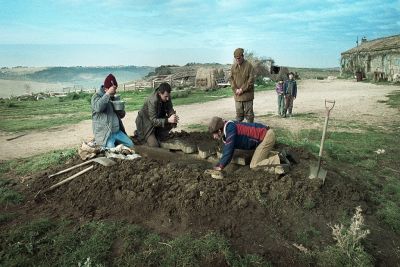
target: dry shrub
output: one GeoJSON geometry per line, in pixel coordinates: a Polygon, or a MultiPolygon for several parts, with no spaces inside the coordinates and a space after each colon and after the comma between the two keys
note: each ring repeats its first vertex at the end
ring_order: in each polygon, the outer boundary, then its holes
{"type": "Polygon", "coordinates": [[[342,224],[328,225],[332,230],[332,234],[333,238],[336,242],[336,244],[331,246],[326,247],[323,251],[312,251],[306,248],[301,244],[294,243],[293,246],[303,253],[305,257],[304,260],[312,263],[316,261],[318,266],[346,266],[350,267],[358,266],[362,267],[373,266],[373,258],[364,249],[361,243],[361,241],[371,232],[365,228],[364,221],[362,214],[362,209],[358,206],[351,220],[351,224],[347,227],[342,224]]]}
{"type": "Polygon", "coordinates": [[[369,230],[365,228],[364,221],[362,214],[362,210],[360,206],[358,206],[355,213],[352,218],[350,226],[346,227],[342,224],[328,225],[331,226],[333,238],[336,242],[336,244],[332,246],[328,246],[324,251],[318,253],[317,257],[319,265],[324,266],[373,266],[373,259],[364,249],[361,242],[370,232],[369,230]]]}

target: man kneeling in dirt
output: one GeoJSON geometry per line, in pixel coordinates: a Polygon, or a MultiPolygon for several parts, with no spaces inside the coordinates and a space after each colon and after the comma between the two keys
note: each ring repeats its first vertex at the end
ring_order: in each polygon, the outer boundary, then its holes
{"type": "Polygon", "coordinates": [[[102,87],[93,95],[91,100],[92,116],[92,126],[96,144],[106,148],[114,148],[118,143],[128,147],[133,147],[133,143],[126,133],[121,119],[125,116],[125,110],[115,110],[112,102],[114,99],[118,85],[115,77],[110,73],[106,78],[102,87]]]}
{"type": "Polygon", "coordinates": [[[136,134],[140,142],[141,141],[152,147],[160,147],[160,141],[164,141],[168,138],[170,130],[175,127],[178,122],[179,118],[176,114],[171,99],[171,86],[167,83],[161,83],[152,95],[146,100],[135,121],[137,130],[136,134]]]}
{"type": "Polygon", "coordinates": [[[274,131],[269,126],[258,123],[248,123],[233,121],[226,121],[219,117],[213,117],[209,125],[209,132],[213,134],[213,139],[222,139],[224,143],[223,151],[223,155],[214,169],[220,171],[229,164],[232,159],[235,149],[251,150],[255,149],[250,165],[251,169],[261,166],[275,165],[280,163],[279,156],[275,155],[270,157],[270,152],[276,141],[274,131]]]}

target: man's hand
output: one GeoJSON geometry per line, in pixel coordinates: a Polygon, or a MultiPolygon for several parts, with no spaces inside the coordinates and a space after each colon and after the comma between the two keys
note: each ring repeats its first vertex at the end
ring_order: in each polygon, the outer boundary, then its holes
{"type": "Polygon", "coordinates": [[[238,88],[237,90],[236,88],[236,95],[238,95],[238,96],[242,94],[243,93],[243,89],[242,88],[238,88]]]}
{"type": "Polygon", "coordinates": [[[178,123],[179,119],[179,118],[176,114],[172,114],[168,119],[168,122],[171,123],[178,123]]]}
{"type": "Polygon", "coordinates": [[[106,94],[110,95],[112,95],[110,96],[115,95],[117,88],[117,87],[113,85],[114,86],[109,87],[111,88],[105,89],[106,94]]]}

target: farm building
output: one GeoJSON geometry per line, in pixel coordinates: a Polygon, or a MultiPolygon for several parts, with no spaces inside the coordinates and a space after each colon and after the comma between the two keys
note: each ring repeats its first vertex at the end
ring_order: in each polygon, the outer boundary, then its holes
{"type": "Polygon", "coordinates": [[[365,37],[361,39],[361,44],[345,52],[341,53],[341,75],[358,75],[360,79],[364,77],[371,79],[377,80],[400,81],[400,35],[395,35],[368,41],[367,41],[365,37]]]}
{"type": "Polygon", "coordinates": [[[190,69],[188,70],[180,71],[172,74],[166,75],[162,75],[152,76],[149,80],[151,83],[153,88],[160,86],[158,85],[164,82],[168,82],[172,87],[181,86],[190,86],[194,85],[196,74],[196,70],[190,69]]]}

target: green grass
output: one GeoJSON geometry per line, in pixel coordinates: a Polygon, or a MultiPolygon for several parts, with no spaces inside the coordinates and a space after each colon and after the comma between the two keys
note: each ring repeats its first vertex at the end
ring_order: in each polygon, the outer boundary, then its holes
{"type": "MultiPolygon", "coordinates": [[[[400,234],[400,179],[398,178],[400,173],[399,162],[400,147],[398,144],[398,137],[397,133],[400,125],[395,123],[391,125],[386,125],[384,130],[378,127],[367,126],[357,123],[353,123],[348,126],[362,131],[360,132],[328,132],[327,137],[325,141],[323,159],[328,166],[328,169],[334,169],[349,179],[361,184],[368,189],[370,197],[379,205],[378,217],[389,227],[400,234]],[[380,154],[375,153],[379,149],[384,149],[386,153],[380,154]]],[[[318,155],[320,142],[322,134],[322,130],[302,130],[296,133],[292,133],[283,129],[276,129],[278,142],[286,144],[293,147],[299,147],[307,150],[316,156],[318,155]]],[[[386,103],[394,108],[399,109],[400,105],[400,91],[394,91],[388,95],[389,99],[386,103]]],[[[304,209],[313,209],[313,203],[305,202],[304,209]]]]}
{"type": "Polygon", "coordinates": [[[0,235],[0,266],[75,266],[89,262],[93,266],[110,266],[114,265],[121,266],[211,266],[218,262],[224,261],[231,266],[272,266],[258,255],[247,255],[241,256],[233,251],[227,241],[220,235],[212,233],[196,238],[189,235],[180,236],[174,239],[166,239],[156,234],[147,231],[135,225],[121,223],[101,222],[92,222],[81,225],[74,225],[70,222],[64,221],[54,221],[47,219],[41,219],[4,231],[0,235]]]}
{"type": "Polygon", "coordinates": [[[395,90],[397,91],[394,91],[389,94],[388,95],[389,98],[388,101],[386,101],[387,104],[392,107],[398,109],[396,110],[400,110],[400,104],[399,106],[400,100],[400,90],[395,90]]]}
{"type": "MultiPolygon", "coordinates": [[[[329,132],[325,141],[324,148],[323,159],[326,163],[328,169],[335,169],[350,180],[363,184],[369,191],[371,198],[375,200],[380,207],[378,215],[387,226],[393,229],[396,233],[400,233],[400,181],[398,178],[400,173],[399,162],[400,147],[398,145],[398,137],[396,133],[400,125],[394,124],[386,127],[390,130],[385,130],[368,126],[358,126],[363,132],[329,132]],[[384,149],[386,153],[380,154],[375,153],[379,149],[384,149]],[[382,183],[381,177],[385,178],[386,182],[382,183]]],[[[299,147],[308,150],[317,157],[322,134],[322,130],[302,130],[296,133],[292,133],[283,129],[277,129],[277,138],[279,143],[283,143],[293,147],[299,147]]],[[[305,203],[304,208],[309,209],[313,208],[312,203],[305,203]]],[[[398,106],[399,100],[392,99],[393,105],[398,106]]]]}
{"type": "Polygon", "coordinates": [[[3,178],[7,175],[9,176],[18,175],[23,175],[35,173],[39,171],[45,170],[54,165],[58,165],[63,163],[76,155],[77,151],[76,149],[69,149],[67,150],[61,150],[50,152],[37,156],[25,159],[19,159],[2,162],[0,164],[0,185],[0,204],[18,204],[22,202],[24,198],[19,192],[15,191],[12,187],[12,180],[3,178]]]}
{"type": "Polygon", "coordinates": [[[297,241],[298,244],[302,244],[308,247],[312,245],[311,241],[315,238],[320,236],[320,232],[316,229],[314,227],[310,226],[308,228],[296,233],[296,237],[297,241]]]}
{"type": "Polygon", "coordinates": [[[207,125],[199,124],[190,124],[187,126],[187,130],[188,129],[192,131],[202,132],[206,132],[208,131],[208,127],[207,125]]]}
{"type": "Polygon", "coordinates": [[[88,100],[88,94],[82,92],[79,97],[73,96],[80,94],[72,93],[63,100],[63,98],[49,98],[36,101],[32,100],[28,101],[6,100],[0,101],[0,130],[11,132],[16,132],[39,129],[45,129],[66,124],[72,124],[90,118],[90,104],[88,100]]]}
{"type": "MultiPolygon", "coordinates": [[[[388,225],[392,228],[392,230],[396,232],[396,233],[400,233],[400,211],[399,202],[394,202],[390,200],[384,199],[382,205],[382,209],[379,210],[377,216],[381,219],[388,225]]],[[[399,194],[400,190],[397,190],[396,194],[399,194]]],[[[399,186],[400,184],[396,185],[399,186]]]]}
{"type": "Polygon", "coordinates": [[[12,189],[12,184],[11,180],[2,178],[0,178],[0,204],[5,204],[3,205],[10,204],[18,204],[22,202],[24,198],[23,197],[20,193],[12,189]]]}
{"type": "Polygon", "coordinates": [[[304,208],[308,210],[312,210],[311,209],[315,208],[316,204],[314,200],[310,198],[308,198],[304,201],[303,205],[303,209],[304,208]]]}
{"type": "Polygon", "coordinates": [[[3,213],[1,214],[0,215],[0,225],[4,223],[6,223],[12,220],[15,216],[15,214],[9,213],[3,213]]]}
{"type": "MultiPolygon", "coordinates": [[[[35,130],[42,130],[57,126],[76,123],[91,118],[91,112],[90,101],[92,94],[81,92],[83,93],[69,93],[66,97],[58,98],[50,98],[39,100],[19,101],[15,99],[9,100],[0,100],[0,130],[10,132],[17,132],[35,130]]],[[[226,97],[232,97],[232,92],[230,88],[223,88],[206,92],[202,90],[194,89],[182,91],[174,90],[172,92],[173,102],[174,106],[196,103],[202,103],[215,100],[226,97]]],[[[141,108],[145,100],[154,90],[149,88],[141,91],[118,91],[118,93],[126,103],[126,111],[133,111],[141,108]]],[[[272,90],[274,86],[271,84],[256,87],[255,91],[272,90]]]]}
{"type": "Polygon", "coordinates": [[[354,253],[351,258],[345,253],[337,246],[328,246],[321,252],[316,255],[317,261],[318,262],[317,266],[321,266],[334,267],[338,266],[351,267],[368,267],[373,266],[373,260],[372,256],[368,254],[365,250],[358,248],[354,253]]]}
{"type": "Polygon", "coordinates": [[[12,160],[0,163],[0,175],[3,175],[7,173],[11,172],[18,175],[24,175],[44,170],[48,168],[53,165],[58,165],[63,163],[77,154],[77,149],[73,148],[75,149],[60,150],[49,152],[38,156],[34,156],[26,159],[20,159],[12,160]]]}
{"type": "MultiPolygon", "coordinates": [[[[397,144],[397,135],[392,132],[382,131],[378,129],[365,128],[363,133],[335,132],[330,133],[328,138],[325,141],[323,158],[331,168],[342,170],[342,174],[350,177],[348,178],[361,182],[371,190],[370,193],[383,206],[380,215],[385,222],[400,234],[400,220],[396,220],[400,211],[400,180],[397,178],[400,171],[398,167],[400,150],[399,146],[390,144],[397,144]],[[382,184],[380,178],[383,174],[388,182],[383,184],[383,191],[381,188],[382,184]],[[375,152],[379,149],[385,149],[385,153],[379,155],[375,152]]],[[[284,143],[294,147],[301,147],[311,152],[317,157],[319,150],[320,139],[322,135],[321,131],[315,130],[303,130],[296,134],[292,134],[278,129],[278,142],[284,143]]]]}

